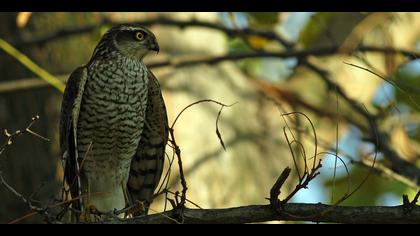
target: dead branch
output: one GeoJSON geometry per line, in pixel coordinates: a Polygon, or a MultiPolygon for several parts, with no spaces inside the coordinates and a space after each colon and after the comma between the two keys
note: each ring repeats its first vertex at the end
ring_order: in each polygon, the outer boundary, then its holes
{"type": "Polygon", "coordinates": [[[278,199],[278,195],[279,196],[281,191],[280,190],[283,185],[289,176],[291,171],[292,170],[288,167],[286,167],[280,175],[273,186],[272,187],[270,191],[270,196],[269,201],[270,199],[270,204],[276,208],[278,208],[275,206],[277,206],[281,203],[278,199]]]}

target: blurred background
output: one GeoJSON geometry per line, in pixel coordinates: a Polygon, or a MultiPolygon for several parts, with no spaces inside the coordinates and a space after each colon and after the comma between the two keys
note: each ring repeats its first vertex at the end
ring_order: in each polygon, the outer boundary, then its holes
{"type": "MultiPolygon", "coordinates": [[[[0,129],[11,131],[25,128],[33,116],[39,115],[40,119],[31,129],[51,140],[48,142],[31,135],[19,136],[0,156],[0,169],[6,181],[18,191],[40,205],[51,204],[59,195],[63,173],[59,154],[58,127],[62,93],[20,62],[18,57],[4,51],[4,41],[12,45],[35,63],[63,82],[75,68],[87,62],[102,34],[114,24],[125,22],[142,22],[156,34],[162,51],[157,55],[149,55],[145,60],[160,82],[166,103],[170,124],[185,106],[202,99],[212,99],[225,104],[237,104],[224,108],[218,121],[218,127],[226,147],[224,151],[216,134],[216,120],[220,106],[209,102],[196,105],[184,112],[175,127],[176,140],[181,149],[188,189],[187,198],[203,208],[219,208],[268,203],[269,190],[283,169],[288,166],[294,170],[283,188],[280,198],[284,198],[293,190],[304,170],[305,160],[310,167],[321,158],[323,164],[319,176],[292,198],[291,202],[312,203],[334,203],[363,183],[342,205],[397,205],[402,203],[401,194],[414,195],[420,184],[419,108],[420,64],[416,58],[419,45],[420,13],[322,13],[310,12],[288,13],[208,13],[44,13],[17,12],[13,13],[0,13],[0,37],[3,41],[0,50],[0,129]],[[281,115],[295,111],[302,112],[309,117],[316,132],[317,150],[310,122],[302,115],[281,115]],[[365,110],[374,117],[377,130],[371,128],[371,121],[362,115],[365,110]],[[345,63],[355,64],[371,71],[360,69],[345,63]],[[333,155],[322,152],[338,153],[340,160],[333,155]],[[379,146],[376,136],[382,138],[379,146]],[[376,157],[376,166],[371,167],[376,157]]],[[[36,215],[28,216],[30,212],[25,204],[0,185],[0,222],[39,223],[43,218],[36,215]]],[[[181,191],[176,160],[171,170],[168,188],[172,191],[181,191]]],[[[151,213],[164,211],[164,196],[160,196],[153,202],[151,213]]],[[[172,150],[168,147],[167,169],[172,156],[172,150]]],[[[1,135],[0,143],[5,143],[6,137],[1,135]]]]}

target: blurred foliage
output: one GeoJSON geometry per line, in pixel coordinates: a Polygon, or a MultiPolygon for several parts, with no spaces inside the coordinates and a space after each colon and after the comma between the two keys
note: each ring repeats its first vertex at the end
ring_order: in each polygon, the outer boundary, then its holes
{"type": "MultiPolygon", "coordinates": [[[[273,30],[274,27],[280,25],[280,13],[276,12],[245,12],[246,20],[246,24],[250,28],[254,28],[262,30],[273,30]]],[[[229,41],[229,52],[250,52],[254,51],[263,50],[269,45],[270,41],[263,37],[252,35],[245,38],[234,38],[229,41]]],[[[261,58],[253,58],[251,59],[247,59],[237,62],[241,69],[253,76],[261,76],[264,62],[267,59],[261,58]]],[[[236,26],[235,21],[237,21],[236,13],[231,13],[230,17],[229,19],[233,22],[231,23],[236,26]]]]}
{"type": "Polygon", "coordinates": [[[325,12],[321,12],[323,13],[316,13],[316,14],[312,19],[316,18],[318,20],[312,20],[307,23],[304,28],[301,32],[299,39],[299,41],[303,46],[307,47],[312,44],[315,40],[319,38],[319,36],[324,34],[324,28],[319,25],[324,26],[328,24],[331,20],[333,20],[335,16],[339,15],[339,13],[325,12]]]}
{"type": "MultiPolygon", "coordinates": [[[[258,58],[250,58],[252,59],[248,59],[242,60],[237,62],[238,66],[247,73],[253,75],[257,75],[261,68],[262,59],[258,58]]],[[[253,50],[248,43],[247,43],[241,38],[237,38],[230,40],[228,45],[229,47],[229,51],[233,53],[238,52],[252,52],[253,50]]]]}
{"type": "Polygon", "coordinates": [[[395,88],[396,94],[396,101],[409,105],[412,110],[420,111],[420,60],[414,60],[400,66],[395,75],[391,77],[391,81],[395,83],[399,88],[395,88]]]}
{"type": "Polygon", "coordinates": [[[367,14],[354,12],[350,13],[328,12],[322,12],[313,14],[310,19],[305,25],[299,36],[298,42],[305,47],[318,47],[332,45],[336,46],[340,46],[344,42],[359,23],[369,15],[367,14]]]}
{"type": "MultiPolygon", "coordinates": [[[[420,62],[417,58],[417,60],[410,61],[400,66],[394,75],[390,77],[390,82],[395,83],[395,101],[397,106],[401,108],[405,106],[408,110],[406,108],[404,113],[420,113],[420,62]]],[[[411,122],[407,122],[410,126],[410,132],[407,133],[412,139],[416,140],[420,140],[420,127],[418,124],[411,122]]]]}
{"type": "MultiPolygon", "coordinates": [[[[382,197],[384,193],[391,194],[397,198],[401,198],[402,194],[406,192],[409,188],[397,181],[384,178],[373,173],[369,174],[369,170],[365,168],[352,164],[349,177],[346,175],[340,177],[336,177],[335,182],[332,178],[324,181],[325,187],[329,190],[327,196],[331,196],[331,190],[334,189],[334,199],[328,203],[334,203],[347,194],[352,191],[364,180],[367,175],[369,175],[366,182],[350,197],[341,204],[346,205],[354,206],[367,205],[378,205],[378,200],[382,197]]],[[[337,168],[344,168],[340,163],[337,168]]]]}
{"type": "Polygon", "coordinates": [[[248,18],[250,27],[266,29],[272,29],[274,25],[279,24],[279,17],[280,13],[276,12],[247,12],[246,14],[248,18]]]}

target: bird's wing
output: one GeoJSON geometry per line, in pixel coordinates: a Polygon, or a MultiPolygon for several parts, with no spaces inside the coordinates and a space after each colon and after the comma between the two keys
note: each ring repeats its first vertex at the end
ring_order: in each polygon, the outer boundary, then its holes
{"type": "Polygon", "coordinates": [[[163,169],[165,153],[165,149],[168,138],[168,122],[165,104],[161,92],[159,83],[155,76],[150,71],[148,72],[149,82],[149,86],[147,107],[144,127],[136,153],[132,160],[131,164],[129,177],[127,185],[128,194],[132,202],[139,201],[145,202],[147,207],[153,200],[153,195],[155,189],[159,183],[163,169]]]}
{"type": "MultiPolygon", "coordinates": [[[[78,175],[79,171],[79,165],[77,155],[77,144],[76,140],[77,122],[79,115],[82,97],[87,78],[87,69],[84,67],[79,67],[71,74],[67,82],[62,101],[60,123],[60,142],[61,154],[64,170],[64,177],[69,187],[72,198],[79,197],[81,193],[80,186],[80,179],[78,175]]],[[[72,202],[74,207],[80,210],[80,201],[72,202]]]]}

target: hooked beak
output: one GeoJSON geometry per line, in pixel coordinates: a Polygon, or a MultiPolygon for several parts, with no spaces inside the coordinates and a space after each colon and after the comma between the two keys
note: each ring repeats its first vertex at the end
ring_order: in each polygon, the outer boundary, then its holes
{"type": "Polygon", "coordinates": [[[158,54],[160,49],[158,43],[156,42],[155,42],[151,44],[149,48],[150,50],[155,51],[156,51],[158,54]]]}

